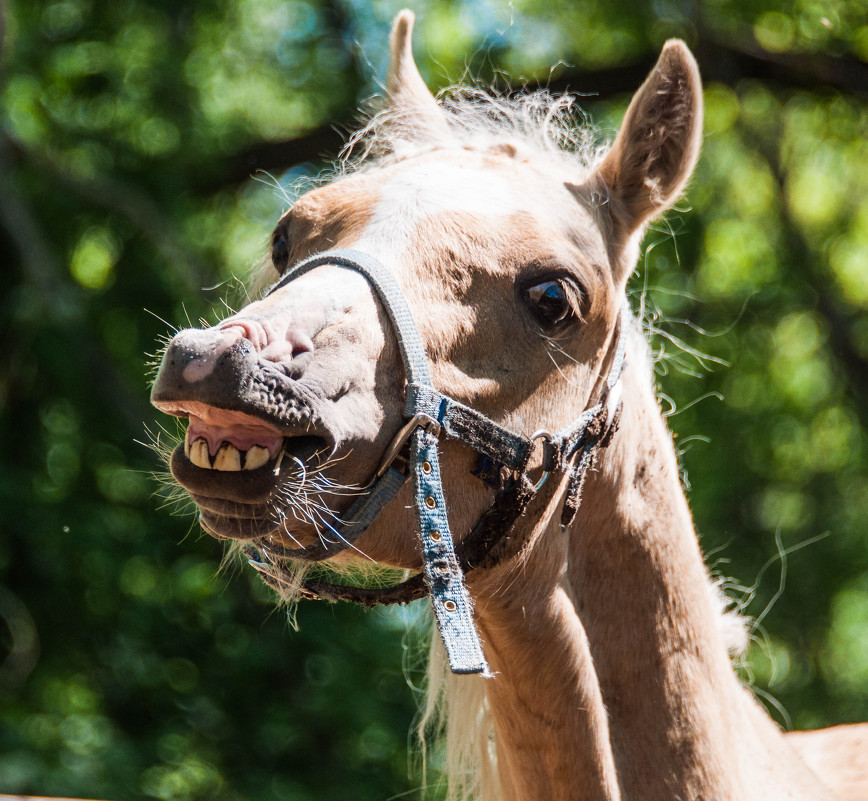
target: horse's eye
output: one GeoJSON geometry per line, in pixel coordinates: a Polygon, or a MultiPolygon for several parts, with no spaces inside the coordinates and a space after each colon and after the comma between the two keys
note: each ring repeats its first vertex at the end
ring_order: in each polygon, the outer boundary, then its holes
{"type": "Polygon", "coordinates": [[[285,270],[287,266],[289,251],[288,245],[286,237],[283,233],[276,233],[272,245],[272,251],[271,256],[273,264],[278,273],[282,274],[285,270]]]}
{"type": "Polygon", "coordinates": [[[546,281],[533,286],[526,290],[525,297],[533,313],[542,324],[549,327],[561,324],[574,317],[575,301],[578,294],[577,289],[563,279],[546,281]]]}

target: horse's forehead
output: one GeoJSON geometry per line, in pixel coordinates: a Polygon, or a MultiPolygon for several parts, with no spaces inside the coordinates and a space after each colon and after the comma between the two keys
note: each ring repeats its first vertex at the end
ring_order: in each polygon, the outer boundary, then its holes
{"type": "Polygon", "coordinates": [[[381,254],[381,258],[399,260],[403,252],[414,246],[414,237],[426,221],[446,215],[460,215],[480,226],[521,218],[548,228],[567,224],[579,216],[578,203],[573,200],[563,180],[538,173],[526,165],[511,160],[489,159],[473,161],[457,158],[416,161],[385,172],[374,179],[375,201],[355,246],[381,254]]]}
{"type": "Polygon", "coordinates": [[[385,213],[401,210],[415,221],[438,213],[455,211],[476,214],[509,215],[525,208],[527,203],[516,175],[510,175],[502,169],[444,161],[426,161],[410,165],[388,176],[379,187],[379,205],[385,213]]]}

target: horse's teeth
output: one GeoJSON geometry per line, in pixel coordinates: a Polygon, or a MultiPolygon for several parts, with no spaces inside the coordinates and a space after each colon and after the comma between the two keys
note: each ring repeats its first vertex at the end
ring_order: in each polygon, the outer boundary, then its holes
{"type": "Polygon", "coordinates": [[[211,469],[211,465],[207,441],[203,438],[198,438],[190,447],[189,458],[192,463],[200,468],[211,469]]]}
{"type": "Polygon", "coordinates": [[[220,471],[241,471],[241,458],[240,453],[234,445],[228,442],[224,442],[218,450],[214,460],[214,469],[220,471]]]}
{"type": "Polygon", "coordinates": [[[207,440],[201,436],[191,443],[188,436],[184,443],[185,453],[188,459],[194,464],[200,468],[231,472],[245,470],[254,470],[264,466],[271,459],[269,450],[265,447],[253,444],[246,452],[241,452],[234,444],[224,441],[220,446],[212,461],[207,440]]]}
{"type": "Polygon", "coordinates": [[[247,450],[243,470],[254,470],[263,466],[269,461],[270,455],[268,449],[258,445],[254,445],[247,450]]]}

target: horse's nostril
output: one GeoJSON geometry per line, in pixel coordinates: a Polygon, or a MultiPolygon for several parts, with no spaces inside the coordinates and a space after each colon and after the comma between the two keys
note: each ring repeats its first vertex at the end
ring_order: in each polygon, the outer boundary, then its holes
{"type": "Polygon", "coordinates": [[[248,341],[256,350],[260,350],[267,345],[267,336],[260,326],[247,322],[239,322],[235,321],[230,323],[225,323],[219,326],[219,329],[223,334],[237,337],[239,341],[248,341]]]}

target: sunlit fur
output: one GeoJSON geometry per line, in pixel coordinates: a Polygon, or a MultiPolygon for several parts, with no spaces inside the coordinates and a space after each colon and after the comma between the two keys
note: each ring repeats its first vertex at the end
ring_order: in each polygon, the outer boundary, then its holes
{"type": "Polygon", "coordinates": [[[506,152],[520,148],[537,157],[563,164],[568,174],[574,173],[577,166],[590,169],[600,161],[606,150],[598,131],[588,124],[583,114],[576,109],[574,99],[568,96],[555,96],[544,90],[513,96],[504,96],[487,89],[456,86],[441,92],[439,106],[449,131],[432,139],[429,135],[421,136],[411,113],[404,109],[388,106],[371,117],[366,125],[351,136],[335,169],[335,177],[364,169],[372,169],[446,146],[461,146],[481,152],[500,150],[506,152]]]}
{"type": "MultiPolygon", "coordinates": [[[[371,105],[381,107],[351,136],[337,161],[317,177],[304,176],[288,189],[278,187],[283,200],[296,199],[312,189],[356,173],[372,171],[437,149],[446,145],[484,152],[518,152],[530,158],[541,158],[550,163],[562,164],[567,175],[591,170],[605,154],[606,146],[599,131],[591,127],[570,96],[556,96],[542,90],[509,97],[489,90],[458,85],[441,92],[440,107],[449,127],[448,141],[421,137],[405,111],[375,100],[371,105]]],[[[275,280],[275,270],[268,259],[263,259],[252,281],[254,292],[261,292],[275,280]]]]}

